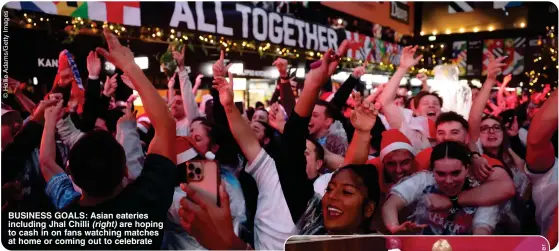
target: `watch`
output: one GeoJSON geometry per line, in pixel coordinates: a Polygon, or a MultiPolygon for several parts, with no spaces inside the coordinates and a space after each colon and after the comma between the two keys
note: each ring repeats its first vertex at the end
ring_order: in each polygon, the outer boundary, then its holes
{"type": "Polygon", "coordinates": [[[458,196],[449,196],[449,198],[452,203],[453,208],[460,208],[460,206],[458,202],[458,196]]]}

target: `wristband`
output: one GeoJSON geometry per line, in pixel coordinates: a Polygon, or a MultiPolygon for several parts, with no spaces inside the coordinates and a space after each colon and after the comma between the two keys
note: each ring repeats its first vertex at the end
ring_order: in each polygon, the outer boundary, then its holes
{"type": "Polygon", "coordinates": [[[458,196],[450,196],[449,198],[452,203],[453,208],[460,208],[460,206],[458,202],[458,196]]]}

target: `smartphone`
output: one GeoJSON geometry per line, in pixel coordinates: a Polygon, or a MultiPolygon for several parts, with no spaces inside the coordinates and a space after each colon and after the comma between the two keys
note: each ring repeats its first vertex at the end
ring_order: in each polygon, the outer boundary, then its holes
{"type": "Polygon", "coordinates": [[[244,103],[242,102],[235,102],[235,105],[241,114],[244,114],[244,103]]]}
{"type": "Polygon", "coordinates": [[[198,192],[198,194],[210,199],[211,201],[215,202],[217,206],[221,207],[220,203],[219,188],[221,180],[220,175],[219,167],[217,161],[207,160],[194,160],[186,163],[186,178],[187,182],[190,187],[198,192]]]}

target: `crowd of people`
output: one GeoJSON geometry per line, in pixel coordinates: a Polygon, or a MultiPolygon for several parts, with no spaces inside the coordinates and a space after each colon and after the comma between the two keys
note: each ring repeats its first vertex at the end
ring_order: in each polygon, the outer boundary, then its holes
{"type": "Polygon", "coordinates": [[[87,57],[87,81],[83,85],[73,57],[68,51],[61,52],[58,72],[53,89],[37,104],[18,91],[18,81],[11,80],[17,100],[30,115],[23,119],[20,112],[2,104],[2,214],[15,211],[51,211],[122,213],[146,213],[150,220],[166,223],[153,245],[136,248],[187,249],[283,249],[284,242],[292,235],[412,234],[435,235],[487,235],[514,234],[547,236],[553,244],[557,239],[557,93],[548,86],[541,92],[520,95],[506,90],[510,75],[499,84],[503,58],[491,58],[486,79],[481,88],[472,88],[473,104],[467,119],[453,111],[442,111],[443,98],[429,90],[425,76],[418,76],[424,81],[423,90],[413,97],[402,96],[398,91],[401,80],[420,60],[416,45],[403,48],[398,68],[388,82],[377,87],[367,96],[354,90],[366,69],[358,66],[335,93],[324,93],[321,88],[337,70],[340,57],[346,54],[351,42],[345,40],[336,52],[328,50],[306,75],[301,92],[288,74],[288,61],[280,57],[274,64],[279,72],[276,94],[268,107],[238,109],[234,102],[233,77],[226,65],[224,51],[213,66],[213,86],[199,105],[194,98],[203,76],[197,76],[194,86],[185,68],[185,51],[174,52],[181,92],[175,90],[174,77],[170,79],[168,96],[164,99],[136,64],[131,49],[120,44],[115,35],[104,30],[108,50],[99,47],[87,57]],[[188,185],[187,163],[194,160],[217,161],[221,182],[218,203],[188,185]],[[100,55],[123,72],[122,81],[139,94],[146,112],[142,115],[134,111],[132,95],[126,102],[115,102],[113,96],[118,84],[115,77],[107,77],[103,84],[100,55]]]}

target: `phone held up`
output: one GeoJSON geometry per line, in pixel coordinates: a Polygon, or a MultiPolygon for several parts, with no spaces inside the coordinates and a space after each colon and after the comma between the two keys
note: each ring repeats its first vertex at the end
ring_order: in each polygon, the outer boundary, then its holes
{"type": "Polygon", "coordinates": [[[221,207],[220,202],[219,187],[221,181],[219,167],[217,162],[213,160],[194,160],[186,163],[186,179],[189,186],[193,189],[199,194],[215,202],[217,206],[221,207]]]}

